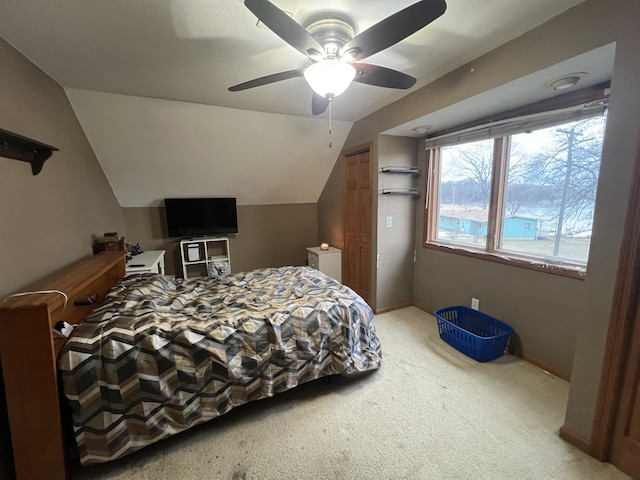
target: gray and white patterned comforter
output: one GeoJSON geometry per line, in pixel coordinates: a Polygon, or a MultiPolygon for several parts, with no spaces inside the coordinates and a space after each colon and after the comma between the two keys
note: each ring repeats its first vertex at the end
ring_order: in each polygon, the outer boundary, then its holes
{"type": "Polygon", "coordinates": [[[331,374],[359,372],[378,368],[381,364],[381,348],[374,326],[372,311],[364,301],[351,290],[308,266],[258,270],[210,279],[184,280],[162,275],[134,275],[119,280],[101,306],[76,328],[63,349],[58,362],[66,396],[72,409],[75,435],[81,462],[85,464],[108,461],[125,455],[156,441],[218,416],[249,401],[269,397],[308,381],[331,374]]]}

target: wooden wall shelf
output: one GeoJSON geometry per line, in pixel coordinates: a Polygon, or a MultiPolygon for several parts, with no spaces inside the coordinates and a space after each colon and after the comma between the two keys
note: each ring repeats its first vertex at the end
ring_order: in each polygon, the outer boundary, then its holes
{"type": "Polygon", "coordinates": [[[58,148],[42,143],[2,129],[0,129],[0,156],[27,162],[31,164],[32,171],[33,175],[37,175],[42,169],[44,162],[51,156],[54,151],[59,151],[58,148]]]}

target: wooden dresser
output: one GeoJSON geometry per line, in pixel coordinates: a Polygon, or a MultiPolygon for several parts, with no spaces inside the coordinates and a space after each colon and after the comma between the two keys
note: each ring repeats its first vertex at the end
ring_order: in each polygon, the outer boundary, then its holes
{"type": "Polygon", "coordinates": [[[68,296],[66,307],[64,297],[58,293],[37,293],[12,297],[0,304],[0,352],[16,473],[18,479],[38,480],[42,479],[55,480],[67,478],[67,466],[60,407],[61,393],[58,388],[57,367],[57,356],[66,339],[54,339],[52,328],[60,319],[72,324],[80,323],[97,305],[75,305],[74,300],[89,293],[96,293],[100,302],[118,278],[125,275],[125,253],[106,251],[76,263],[24,289],[30,292],[49,290],[60,290],[68,296]]]}

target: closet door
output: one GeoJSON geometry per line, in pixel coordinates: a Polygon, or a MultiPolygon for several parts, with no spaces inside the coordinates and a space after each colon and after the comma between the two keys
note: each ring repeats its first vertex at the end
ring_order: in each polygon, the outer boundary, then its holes
{"type": "Polygon", "coordinates": [[[372,220],[371,156],[370,145],[343,152],[343,215],[345,226],[345,246],[343,272],[343,283],[358,293],[365,301],[370,302],[371,280],[371,266],[372,220]]]}

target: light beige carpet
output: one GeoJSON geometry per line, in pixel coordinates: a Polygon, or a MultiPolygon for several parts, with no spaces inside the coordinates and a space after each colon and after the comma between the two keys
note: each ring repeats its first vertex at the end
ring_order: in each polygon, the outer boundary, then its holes
{"type": "Polygon", "coordinates": [[[435,318],[416,308],[411,307],[375,317],[383,349],[384,365],[381,370],[357,377],[335,377],[330,385],[318,380],[276,397],[240,407],[224,416],[110,464],[75,469],[71,479],[227,479],[234,480],[263,479],[458,479],[620,479],[629,478],[611,465],[600,463],[559,438],[558,431],[563,422],[568,390],[567,383],[509,355],[492,362],[480,364],[451,348],[439,339],[435,318]]]}

